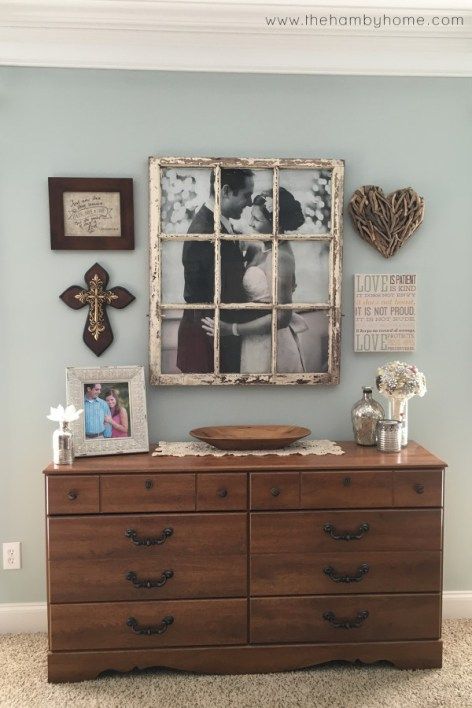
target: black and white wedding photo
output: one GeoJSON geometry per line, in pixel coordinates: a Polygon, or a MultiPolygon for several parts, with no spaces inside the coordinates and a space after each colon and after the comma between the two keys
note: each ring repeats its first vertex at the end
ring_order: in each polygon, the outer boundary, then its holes
{"type": "Polygon", "coordinates": [[[335,246],[340,234],[332,228],[332,212],[340,209],[339,199],[332,196],[333,174],[339,180],[340,167],[336,161],[312,161],[270,160],[190,159],[173,166],[171,159],[150,158],[155,160],[152,184],[160,210],[160,222],[154,238],[159,258],[150,268],[157,268],[153,296],[157,307],[151,311],[151,371],[162,383],[227,383],[259,380],[267,383],[326,382],[334,373],[332,366],[338,344],[333,325],[338,304],[335,273],[339,263],[335,246]],[[219,226],[215,222],[215,212],[219,213],[219,226]],[[278,186],[274,200],[274,185],[278,186]]]}

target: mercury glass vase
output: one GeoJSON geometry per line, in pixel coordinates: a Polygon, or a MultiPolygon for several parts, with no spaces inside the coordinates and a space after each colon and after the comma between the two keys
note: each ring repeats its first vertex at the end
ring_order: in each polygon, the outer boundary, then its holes
{"type": "Polygon", "coordinates": [[[64,421],[59,423],[59,427],[53,432],[53,460],[55,465],[71,465],[74,459],[73,440],[73,435],[69,423],[64,421]]]}
{"type": "Polygon", "coordinates": [[[354,437],[357,444],[365,446],[374,446],[376,443],[376,430],[377,422],[385,417],[385,413],[383,408],[380,403],[373,399],[371,387],[364,386],[362,389],[363,393],[363,397],[353,406],[351,413],[354,437]]]}
{"type": "Polygon", "coordinates": [[[389,398],[389,417],[393,420],[399,420],[402,424],[402,428],[401,441],[402,447],[406,447],[408,443],[408,398],[403,399],[389,398]]]}

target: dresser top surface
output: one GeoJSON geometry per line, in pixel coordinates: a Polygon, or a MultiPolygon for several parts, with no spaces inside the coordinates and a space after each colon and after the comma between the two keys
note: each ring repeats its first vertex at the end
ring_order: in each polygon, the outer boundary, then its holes
{"type": "MultiPolygon", "coordinates": [[[[414,441],[410,441],[407,447],[399,453],[379,453],[376,448],[359,446],[352,441],[339,441],[339,445],[346,454],[340,455],[301,455],[279,456],[272,454],[259,457],[250,455],[244,456],[217,456],[153,457],[151,452],[147,453],[101,456],[77,458],[71,466],[51,464],[43,471],[47,474],[58,474],[62,475],[75,474],[153,473],[213,471],[243,471],[332,470],[400,469],[405,468],[443,469],[447,464],[414,441]]],[[[152,444],[151,451],[156,447],[152,444]]]]}

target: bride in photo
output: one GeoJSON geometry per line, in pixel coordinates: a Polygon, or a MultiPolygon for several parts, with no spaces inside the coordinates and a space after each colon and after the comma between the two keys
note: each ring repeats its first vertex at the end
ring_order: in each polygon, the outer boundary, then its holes
{"type": "MultiPolygon", "coordinates": [[[[220,320],[220,335],[224,346],[224,337],[235,334],[241,337],[241,373],[267,373],[271,372],[272,332],[272,314],[263,314],[262,316],[244,323],[232,324],[220,320]]],[[[247,302],[270,303],[272,299],[272,242],[250,242],[245,254],[246,268],[243,279],[243,286],[247,302]]],[[[304,319],[292,310],[279,310],[277,314],[277,373],[301,373],[305,371],[303,354],[297,334],[309,329],[304,319]]],[[[279,240],[278,247],[278,303],[283,304],[291,303],[296,286],[295,269],[295,258],[289,241],[279,240]]],[[[305,222],[300,204],[287,189],[279,188],[279,233],[293,232],[305,222]]],[[[272,234],[272,199],[270,195],[260,194],[253,199],[250,227],[260,234],[272,234]]],[[[202,326],[209,336],[214,336],[213,318],[202,318],[202,326]]]]}

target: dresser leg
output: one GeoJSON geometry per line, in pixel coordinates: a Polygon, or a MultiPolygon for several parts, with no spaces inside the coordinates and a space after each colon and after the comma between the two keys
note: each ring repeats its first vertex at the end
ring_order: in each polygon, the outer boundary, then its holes
{"type": "Polygon", "coordinates": [[[429,669],[442,667],[442,655],[443,643],[441,639],[436,641],[420,642],[418,647],[414,642],[407,646],[396,656],[389,659],[398,669],[429,669]]]}

